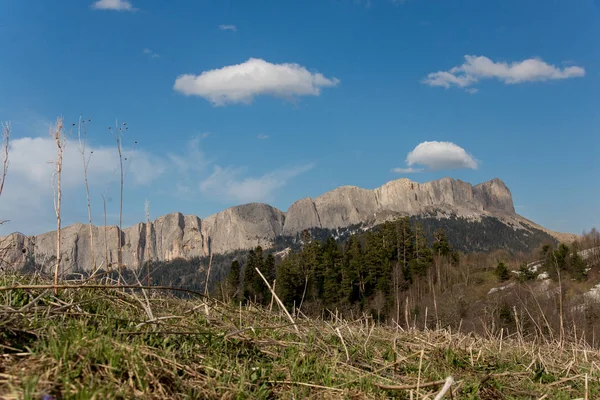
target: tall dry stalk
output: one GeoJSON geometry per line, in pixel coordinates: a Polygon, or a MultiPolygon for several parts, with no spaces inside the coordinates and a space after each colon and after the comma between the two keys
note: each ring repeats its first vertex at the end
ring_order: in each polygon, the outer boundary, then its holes
{"type": "Polygon", "coordinates": [[[560,334],[560,346],[562,351],[564,341],[565,334],[564,323],[564,318],[563,295],[563,289],[561,275],[559,266],[555,255],[553,254],[554,263],[557,272],[559,288],[559,312],[560,334]]]}
{"type": "MultiPolygon", "coordinates": [[[[91,254],[92,271],[95,271],[97,266],[96,262],[94,246],[93,227],[91,208],[91,202],[89,188],[89,184],[87,172],[93,151],[91,150],[86,160],[87,129],[87,125],[83,115],[80,115],[78,125],[78,130],[79,150],[81,154],[83,167],[84,179],[86,193],[89,229],[89,234],[91,254]],[[82,126],[83,128],[83,140],[82,137],[82,126]]],[[[89,118],[88,122],[92,120],[89,118]]]]}
{"type": "MultiPolygon", "coordinates": [[[[10,136],[11,130],[11,126],[9,122],[5,122],[2,126],[3,143],[2,144],[2,175],[0,179],[0,196],[2,193],[7,173],[9,162],[8,158],[9,152],[10,136]]],[[[7,221],[0,221],[0,224],[5,222],[7,221]]]]}
{"type": "MultiPolygon", "coordinates": [[[[56,251],[56,261],[54,275],[54,284],[58,286],[60,264],[62,259],[61,252],[61,203],[62,199],[61,182],[63,158],[64,148],[66,144],[66,139],[63,133],[63,122],[62,117],[57,118],[56,126],[50,132],[51,137],[54,139],[57,147],[57,158],[55,161],[56,170],[53,176],[53,184],[55,193],[54,198],[54,205],[57,222],[56,251]]],[[[54,292],[58,292],[56,288],[54,292]]]]}
{"type": "Polygon", "coordinates": [[[209,265],[208,267],[205,285],[204,294],[204,295],[208,295],[209,283],[210,275],[212,267],[212,263],[213,255],[212,249],[210,249],[209,265]]]}
{"type": "Polygon", "coordinates": [[[120,279],[123,260],[122,249],[123,245],[122,240],[122,226],[123,204],[124,173],[123,166],[123,162],[122,139],[124,128],[127,129],[125,121],[120,127],[117,119],[115,125],[115,129],[110,128],[108,129],[112,131],[116,141],[119,159],[120,177],[120,191],[119,214],[118,244],[117,262],[117,266],[119,273],[119,279],[118,283],[120,283],[120,279]]]}
{"type": "Polygon", "coordinates": [[[109,252],[108,248],[107,231],[107,217],[106,202],[106,198],[104,194],[101,194],[103,200],[104,222],[104,231],[105,253],[105,261],[107,268],[107,269],[110,273],[112,266],[110,262],[109,264],[109,252]]]}
{"type": "Polygon", "coordinates": [[[150,204],[148,200],[146,200],[145,203],[146,225],[146,241],[147,257],[146,261],[147,271],[147,286],[150,286],[150,244],[151,236],[150,213],[150,204]]]}
{"type": "MultiPolygon", "coordinates": [[[[1,149],[2,155],[2,174],[0,178],[0,196],[2,193],[7,173],[9,162],[8,158],[9,152],[10,136],[11,130],[11,126],[9,122],[7,122],[2,124],[2,133],[3,137],[2,150],[1,149]]],[[[7,220],[0,220],[0,225],[9,221],[7,220]]]]}
{"type": "MultiPolygon", "coordinates": [[[[0,196],[2,193],[7,173],[9,161],[8,159],[10,139],[11,127],[9,122],[7,122],[2,124],[2,133],[3,137],[2,150],[2,174],[0,178],[0,196]]],[[[11,246],[10,241],[5,237],[0,244],[1,245],[0,250],[0,263],[2,263],[6,254],[11,246]]],[[[0,225],[2,225],[9,220],[0,220],[0,225]]]]}

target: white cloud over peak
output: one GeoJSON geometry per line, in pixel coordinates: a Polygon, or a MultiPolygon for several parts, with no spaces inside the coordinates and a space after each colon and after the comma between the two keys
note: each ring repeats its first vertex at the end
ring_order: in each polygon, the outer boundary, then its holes
{"type": "Polygon", "coordinates": [[[245,203],[250,202],[262,202],[270,200],[275,191],[284,186],[293,178],[312,169],[316,164],[310,163],[289,168],[280,169],[270,172],[258,177],[250,177],[244,176],[246,171],[245,168],[226,167],[225,169],[215,164],[212,174],[200,183],[200,189],[204,194],[224,199],[229,201],[245,203]]]}
{"type": "Polygon", "coordinates": [[[451,142],[426,141],[419,144],[407,155],[406,160],[407,168],[395,168],[391,171],[398,173],[410,173],[421,172],[424,170],[412,167],[415,165],[420,165],[426,167],[430,170],[465,169],[477,169],[479,163],[473,156],[469,154],[461,147],[451,142]]]}
{"type": "Polygon", "coordinates": [[[395,173],[406,174],[411,173],[415,173],[422,172],[423,170],[423,169],[408,167],[410,168],[393,168],[391,171],[395,173]]]}
{"type": "Polygon", "coordinates": [[[217,69],[205,71],[198,75],[188,74],[180,75],[175,81],[174,90],[188,96],[199,96],[206,99],[216,106],[221,106],[236,103],[251,103],[256,95],[265,95],[286,98],[292,98],[296,96],[319,96],[322,88],[338,86],[339,82],[338,78],[327,78],[320,73],[312,73],[303,66],[293,63],[273,64],[261,59],[251,58],[246,62],[217,69]]]}
{"type": "Polygon", "coordinates": [[[224,25],[219,25],[219,29],[224,31],[228,31],[237,32],[237,27],[234,25],[230,25],[222,24],[224,25]]]}
{"type": "Polygon", "coordinates": [[[485,56],[465,55],[465,61],[462,65],[454,67],[448,71],[439,71],[430,74],[421,82],[431,86],[438,86],[446,88],[453,86],[464,88],[474,85],[483,79],[496,79],[506,84],[515,84],[527,82],[555,80],[586,76],[584,68],[577,66],[569,66],[562,69],[556,66],[548,64],[539,58],[533,58],[511,63],[503,62],[495,62],[485,56]]]}
{"type": "Polygon", "coordinates": [[[92,9],[101,10],[127,11],[132,12],[138,10],[132,4],[132,3],[126,0],[98,0],[91,5],[92,9]]]}

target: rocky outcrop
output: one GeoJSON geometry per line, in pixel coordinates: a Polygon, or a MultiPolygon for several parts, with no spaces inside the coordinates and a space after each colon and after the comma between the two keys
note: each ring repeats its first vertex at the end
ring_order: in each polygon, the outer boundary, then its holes
{"type": "MultiPolygon", "coordinates": [[[[512,226],[526,228],[532,223],[515,214],[511,192],[501,180],[496,179],[473,186],[469,183],[448,178],[420,184],[406,179],[395,180],[373,190],[369,190],[351,186],[340,187],[313,199],[305,198],[293,203],[286,213],[266,204],[253,203],[230,208],[201,220],[198,216],[173,213],[162,216],[148,223],[139,223],[120,232],[116,226],[93,228],[93,249],[89,237],[89,226],[82,224],[75,224],[62,229],[63,267],[67,270],[92,270],[92,252],[95,256],[96,265],[105,269],[117,262],[119,233],[123,244],[123,263],[128,266],[137,266],[148,260],[171,260],[179,257],[186,258],[224,253],[234,250],[251,248],[258,245],[265,247],[271,246],[275,238],[281,235],[294,235],[306,229],[315,227],[333,229],[359,224],[375,224],[400,215],[436,215],[440,217],[452,215],[474,218],[484,216],[493,216],[512,226]]],[[[16,233],[1,239],[0,248],[4,249],[3,264],[21,265],[28,260],[50,267],[55,259],[56,232],[29,237],[16,233]]]]}
{"type": "Polygon", "coordinates": [[[324,194],[314,199],[306,198],[294,203],[287,212],[284,233],[293,234],[307,228],[316,227],[333,229],[361,223],[373,223],[382,222],[392,215],[417,215],[439,211],[459,216],[492,215],[515,216],[511,192],[501,180],[497,179],[474,186],[469,183],[448,178],[422,184],[405,179],[394,180],[374,190],[367,190],[351,186],[344,186],[324,194]]]}

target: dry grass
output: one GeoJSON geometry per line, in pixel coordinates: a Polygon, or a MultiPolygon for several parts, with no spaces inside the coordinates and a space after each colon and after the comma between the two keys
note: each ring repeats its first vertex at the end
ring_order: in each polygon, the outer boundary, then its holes
{"type": "Polygon", "coordinates": [[[454,380],[444,398],[465,399],[552,399],[596,398],[600,396],[600,353],[580,343],[567,342],[563,345],[527,343],[516,336],[486,338],[443,330],[410,331],[375,325],[368,317],[350,321],[337,319],[333,313],[327,320],[296,316],[293,324],[284,313],[245,305],[226,304],[191,292],[184,300],[163,289],[145,290],[112,286],[97,282],[67,282],[54,293],[54,287],[43,279],[5,276],[0,281],[0,397],[6,399],[34,399],[46,394],[65,399],[138,398],[196,398],[373,399],[393,397],[403,399],[435,399],[450,376],[454,380]]]}

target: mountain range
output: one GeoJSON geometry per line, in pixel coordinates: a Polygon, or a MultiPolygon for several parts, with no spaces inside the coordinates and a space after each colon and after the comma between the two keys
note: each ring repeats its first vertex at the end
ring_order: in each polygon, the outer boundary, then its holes
{"type": "MultiPolygon", "coordinates": [[[[541,234],[534,244],[548,237],[560,241],[570,241],[576,236],[550,231],[515,213],[511,192],[504,182],[497,178],[475,185],[449,177],[420,184],[405,178],[391,181],[378,188],[371,190],[350,186],[342,186],[315,198],[303,198],[293,203],[286,212],[262,203],[253,203],[232,207],[203,219],[193,215],[186,215],[176,212],[162,216],[148,223],[139,223],[120,231],[117,226],[93,226],[93,246],[88,225],[79,223],[61,229],[61,245],[64,268],[76,270],[91,270],[93,253],[97,265],[104,268],[117,261],[119,233],[123,244],[123,264],[135,268],[148,260],[165,261],[181,258],[206,257],[260,246],[267,248],[273,247],[278,238],[293,237],[307,229],[338,230],[358,225],[366,229],[401,216],[410,216],[425,220],[460,220],[475,224],[491,219],[500,224],[493,225],[522,239],[534,233],[541,234]]],[[[4,249],[3,261],[12,265],[23,265],[29,261],[44,267],[50,267],[56,258],[56,231],[32,236],[15,233],[0,239],[4,249]]],[[[475,237],[471,241],[481,240],[475,237]]]]}

